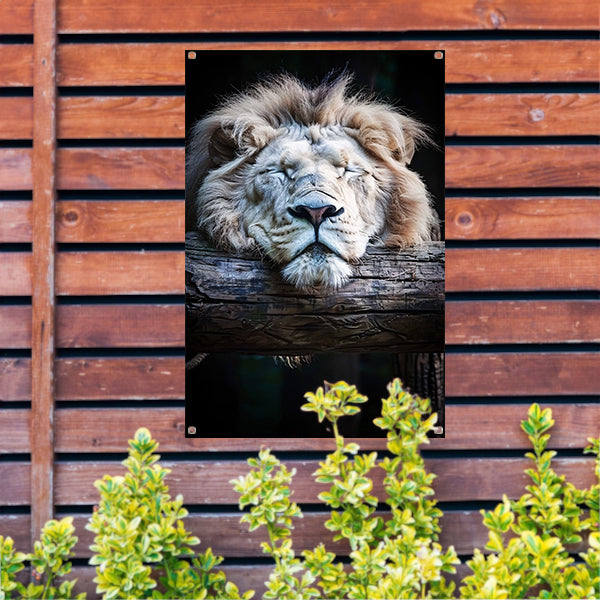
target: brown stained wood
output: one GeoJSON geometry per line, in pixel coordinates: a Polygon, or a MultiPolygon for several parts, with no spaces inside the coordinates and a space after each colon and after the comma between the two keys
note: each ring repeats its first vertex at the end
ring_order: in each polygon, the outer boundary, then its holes
{"type": "Polygon", "coordinates": [[[33,134],[33,103],[31,98],[25,97],[0,97],[0,140],[27,140],[32,138],[33,134]]]}
{"type": "MultiPolygon", "coordinates": [[[[521,496],[530,480],[524,471],[532,462],[524,458],[459,458],[453,459],[437,458],[425,460],[426,468],[438,476],[432,484],[438,501],[501,500],[503,493],[512,499],[521,496]]],[[[244,461],[222,460],[190,462],[181,463],[163,460],[162,465],[172,471],[164,478],[172,496],[182,494],[187,504],[216,504],[237,505],[240,496],[233,490],[230,480],[246,473],[249,467],[244,461]]],[[[58,505],[92,505],[98,502],[99,496],[92,483],[106,474],[116,475],[125,472],[119,462],[89,462],[72,461],[56,463],[56,501],[58,505]]],[[[318,494],[326,489],[324,485],[315,482],[312,475],[319,465],[319,460],[288,460],[285,465],[290,469],[295,468],[297,473],[291,486],[294,501],[300,503],[319,503],[318,494]]],[[[578,487],[589,487],[594,483],[593,458],[554,458],[553,468],[578,487]]],[[[383,470],[373,472],[374,496],[383,497],[383,470]]]]}
{"type": "Polygon", "coordinates": [[[32,150],[28,148],[0,148],[0,183],[2,190],[7,191],[16,190],[14,191],[31,190],[33,185],[32,170],[32,150]]]}
{"type": "Polygon", "coordinates": [[[372,351],[383,348],[391,353],[406,348],[424,351],[438,351],[443,348],[444,249],[443,243],[435,242],[400,253],[381,248],[369,247],[348,284],[333,293],[329,290],[301,295],[295,287],[282,281],[278,267],[266,264],[258,257],[236,257],[208,248],[195,232],[186,235],[186,350],[190,358],[201,352],[222,351],[267,354],[299,354],[317,351],[372,351]]]}
{"type": "MultiPolygon", "coordinates": [[[[530,444],[519,423],[527,417],[527,406],[510,404],[462,405],[448,404],[446,408],[446,438],[434,438],[426,449],[439,450],[477,449],[482,450],[507,449],[529,449],[530,444]]],[[[184,407],[176,408],[145,408],[143,423],[160,444],[159,452],[245,452],[256,453],[264,446],[276,451],[289,451],[310,450],[331,452],[336,448],[333,439],[321,438],[226,438],[184,438],[185,420],[184,407]]],[[[56,412],[57,452],[75,454],[82,452],[123,452],[140,424],[139,410],[131,408],[98,408],[78,409],[62,408],[56,412]]],[[[570,403],[550,405],[555,422],[548,447],[555,449],[583,449],[587,444],[587,438],[597,436],[597,424],[600,420],[600,403],[570,403]]],[[[380,439],[364,438],[355,440],[363,450],[385,450],[386,442],[383,432],[380,439]]],[[[549,406],[541,402],[542,409],[549,406]]],[[[24,440],[19,447],[24,447],[24,440]]]]}
{"type": "Polygon", "coordinates": [[[31,87],[33,84],[33,44],[0,44],[0,87],[31,87]]]}
{"type": "Polygon", "coordinates": [[[184,202],[180,200],[140,200],[126,201],[112,200],[108,201],[62,200],[57,203],[57,241],[62,242],[177,242],[184,242],[184,202]]]}
{"type": "Polygon", "coordinates": [[[515,145],[499,146],[457,146],[447,145],[445,150],[446,188],[476,188],[555,187],[592,187],[600,185],[600,172],[598,168],[600,157],[600,148],[596,145],[551,145],[519,146],[515,145]]]}
{"type": "Polygon", "coordinates": [[[27,400],[31,400],[31,360],[28,358],[0,358],[0,401],[27,400]]]}
{"type": "Polygon", "coordinates": [[[491,248],[465,249],[453,248],[447,250],[446,277],[446,291],[456,292],[475,291],[571,291],[579,290],[598,291],[600,287],[600,248],[592,247],[586,248],[575,247],[571,248],[491,248]]]}
{"type": "Polygon", "coordinates": [[[184,148],[115,148],[60,148],[57,157],[57,187],[62,190],[139,189],[184,189],[184,148]]]}
{"type": "Polygon", "coordinates": [[[3,275],[0,279],[0,295],[5,296],[30,296],[32,292],[31,281],[32,258],[31,253],[21,252],[5,252],[0,255],[0,270],[3,275]]]}
{"type": "MultiPolygon", "coordinates": [[[[31,466],[29,462],[23,461],[12,461],[8,462],[0,462],[0,480],[3,482],[2,487],[2,506],[27,506],[31,504],[31,466]]],[[[32,533],[29,530],[27,534],[32,533]]]]}
{"type": "Polygon", "coordinates": [[[597,10],[592,0],[574,0],[570,3],[544,5],[543,9],[535,2],[518,3],[513,0],[497,0],[493,5],[488,3],[474,3],[470,0],[431,0],[427,2],[409,4],[395,0],[358,0],[353,2],[350,10],[345,0],[332,0],[325,5],[315,0],[290,0],[281,4],[263,0],[254,1],[251,11],[243,0],[231,0],[217,9],[211,0],[191,0],[173,5],[167,11],[159,0],[146,0],[143,4],[136,0],[100,0],[83,5],[76,0],[65,0],[59,4],[59,29],[60,33],[149,32],[207,32],[320,31],[380,31],[502,29],[546,29],[589,30],[597,27],[597,10]]]}
{"type": "Polygon", "coordinates": [[[596,395],[600,394],[600,374],[598,353],[583,351],[570,353],[566,352],[522,353],[509,352],[503,353],[446,353],[446,393],[448,397],[491,396],[543,396],[596,395]]]}
{"type": "Polygon", "coordinates": [[[0,348],[7,349],[22,349],[31,347],[31,305],[0,305],[0,348]]]}
{"type": "Polygon", "coordinates": [[[598,239],[600,235],[600,197],[573,197],[477,198],[462,197],[445,199],[445,219],[447,239],[458,240],[504,239],[598,239]]]}
{"type": "Polygon", "coordinates": [[[457,301],[446,301],[445,338],[446,344],[553,343],[591,343],[600,342],[600,302],[596,300],[583,301],[575,300],[549,300],[545,301],[487,301],[483,302],[457,301]]]}
{"type": "Polygon", "coordinates": [[[59,139],[130,138],[183,138],[185,134],[184,96],[112,96],[108,97],[63,97],[58,102],[58,135],[59,139]]]}
{"type": "Polygon", "coordinates": [[[167,347],[184,347],[184,305],[146,305],[126,304],[86,305],[60,305],[57,312],[56,338],[57,348],[101,348],[148,347],[156,348],[167,347]]]}
{"type": "Polygon", "coordinates": [[[180,251],[165,251],[83,252],[69,251],[60,253],[57,260],[57,294],[62,296],[75,295],[93,295],[176,294],[184,292],[184,253],[180,251]]]}
{"type": "Polygon", "coordinates": [[[107,400],[128,399],[132,400],[173,399],[182,399],[184,395],[184,364],[182,358],[170,357],[88,359],[58,359],[56,369],[56,400],[107,400]]]}
{"type": "MultiPolygon", "coordinates": [[[[28,409],[4,409],[0,421],[0,455],[20,454],[28,454],[31,450],[30,428],[31,418],[31,411],[28,409]]],[[[29,528],[22,533],[29,535],[29,528]]],[[[4,531],[2,535],[8,535],[4,531]]],[[[0,525],[0,532],[2,530],[0,525]]]]}
{"type": "Polygon", "coordinates": [[[410,50],[420,49],[445,50],[445,74],[447,83],[527,82],[536,81],[597,81],[597,67],[600,44],[594,40],[512,40],[508,41],[465,41],[307,42],[258,42],[248,43],[232,42],[176,43],[136,43],[118,44],[102,43],[62,44],[58,50],[58,81],[62,86],[135,85],[184,85],[185,51],[193,46],[196,50],[259,49],[296,49],[300,50],[317,49],[369,49],[410,50]]]}
{"type": "Polygon", "coordinates": [[[0,34],[31,34],[34,32],[33,11],[34,4],[33,0],[3,0],[0,4],[0,34]]]}
{"type": "Polygon", "coordinates": [[[446,136],[484,136],[499,135],[503,136],[542,135],[600,135],[600,98],[598,94],[553,93],[549,94],[446,94],[446,136]]]}
{"type": "Polygon", "coordinates": [[[31,242],[32,238],[31,219],[31,201],[0,201],[0,243],[26,243],[31,242]]]}
{"type": "Polygon", "coordinates": [[[55,181],[56,159],[56,49],[57,41],[56,18],[56,0],[49,0],[34,4],[34,53],[33,140],[32,275],[31,418],[35,435],[31,435],[31,540],[38,539],[43,526],[54,516],[54,460],[55,312],[55,213],[56,191],[55,181]]]}

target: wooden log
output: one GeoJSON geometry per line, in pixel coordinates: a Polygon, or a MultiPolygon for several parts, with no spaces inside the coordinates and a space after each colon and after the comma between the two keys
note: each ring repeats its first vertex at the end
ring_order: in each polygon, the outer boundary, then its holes
{"type": "MultiPolygon", "coordinates": [[[[564,40],[456,41],[451,40],[417,41],[277,42],[252,42],[252,49],[293,50],[326,49],[361,50],[365,49],[406,50],[424,49],[445,50],[445,75],[447,83],[470,83],[564,81],[596,81],[598,46],[597,40],[564,40]]],[[[61,45],[58,50],[58,81],[61,86],[141,85],[184,85],[184,52],[190,48],[190,43],[82,43],[61,45]]],[[[247,42],[197,42],[193,49],[248,50],[247,42]]],[[[23,60],[23,74],[27,72],[27,61],[23,60]]],[[[0,60],[0,82],[3,67],[0,60]]]]}
{"type": "Polygon", "coordinates": [[[477,249],[455,248],[447,250],[446,283],[446,291],[458,292],[475,291],[545,291],[560,290],[564,291],[587,290],[599,291],[600,287],[600,273],[598,269],[600,258],[600,248],[591,247],[587,248],[574,247],[570,248],[489,248],[477,249]]]}
{"type": "Polygon", "coordinates": [[[574,300],[524,300],[522,301],[488,301],[484,302],[456,301],[446,302],[446,344],[452,344],[585,343],[600,343],[600,302],[593,300],[584,301],[574,300]]]}
{"type": "Polygon", "coordinates": [[[142,6],[138,0],[98,0],[92,4],[82,6],[77,0],[66,0],[59,5],[60,33],[92,33],[223,32],[304,31],[375,31],[515,29],[555,29],[592,30],[597,24],[597,8],[591,0],[575,0],[567,5],[559,4],[545,5],[542,11],[536,2],[519,3],[509,0],[499,0],[492,5],[474,3],[470,0],[431,0],[425,3],[409,4],[397,1],[381,0],[361,0],[352,2],[351,11],[346,0],[331,0],[326,6],[316,0],[289,0],[283,5],[264,0],[257,0],[249,12],[244,2],[238,1],[225,3],[224,10],[215,10],[214,4],[208,0],[191,0],[164,11],[160,0],[146,0],[142,6]]]}
{"type": "Polygon", "coordinates": [[[253,256],[235,257],[208,247],[195,232],[186,235],[186,348],[191,358],[195,353],[221,351],[266,354],[298,354],[323,351],[348,352],[384,350],[389,353],[402,350],[440,351],[443,347],[444,247],[440,241],[402,252],[370,248],[347,285],[334,292],[302,293],[292,286],[283,282],[276,266],[270,265],[253,256]]]}
{"type": "Polygon", "coordinates": [[[445,199],[445,219],[447,239],[460,240],[505,239],[598,239],[600,230],[600,197],[531,197],[513,198],[509,197],[483,198],[456,197],[445,199]]]}

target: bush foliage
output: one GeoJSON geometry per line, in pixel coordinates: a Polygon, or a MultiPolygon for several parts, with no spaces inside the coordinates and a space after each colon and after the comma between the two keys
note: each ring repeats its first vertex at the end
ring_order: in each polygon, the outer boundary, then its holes
{"type": "MultiPolygon", "coordinates": [[[[354,387],[342,381],[307,394],[303,410],[317,413],[318,420],[330,422],[336,445],[313,475],[326,488],[318,497],[331,511],[325,525],[334,540],[346,540],[350,549],[349,562],[340,560],[322,544],[296,555],[292,542],[293,520],[303,517],[300,507],[292,501],[291,485],[296,471],[287,469],[267,448],[248,460],[249,472],[232,481],[241,509],[248,509],[241,519],[251,531],[265,527],[268,539],[261,547],[275,564],[266,585],[265,598],[600,598],[599,484],[580,490],[551,468],[555,452],[547,449],[553,422],[551,410],[533,404],[521,425],[534,450],[526,454],[533,466],[525,471],[531,482],[517,501],[504,497],[494,510],[481,512],[489,538],[484,551],[477,549],[466,565],[469,571],[456,588],[456,567],[460,562],[453,547],[443,549],[439,542],[441,510],[436,505],[432,483],[436,475],[427,472],[419,450],[435,423],[435,415],[429,415],[429,401],[407,393],[396,379],[388,387],[388,397],[382,401],[382,414],[374,423],[387,434],[387,454],[380,460],[376,452],[361,453],[357,443],[347,443],[338,430],[338,419],[359,412],[359,405],[367,400],[354,387]],[[374,496],[372,474],[382,468],[384,499],[374,496]],[[584,543],[587,550],[573,557],[570,546],[584,543]]],[[[122,598],[241,598],[248,600],[254,592],[241,593],[216,567],[223,561],[209,549],[199,555],[193,549],[200,541],[185,529],[183,521],[187,515],[181,495],[172,500],[164,480],[169,471],[158,464],[157,445],[147,429],[140,428],[130,442],[125,476],[106,476],[95,483],[101,499],[86,527],[95,534],[90,563],[96,567],[97,592],[106,600],[122,598]]],[[[76,537],[71,517],[48,522],[30,554],[15,551],[12,539],[0,536],[0,600],[32,598],[83,599],[85,594],[73,595],[75,580],[68,580],[76,537]],[[35,580],[26,587],[16,576],[29,562],[35,580]]],[[[586,451],[595,454],[595,475],[600,480],[599,440],[592,440],[586,451]]]]}

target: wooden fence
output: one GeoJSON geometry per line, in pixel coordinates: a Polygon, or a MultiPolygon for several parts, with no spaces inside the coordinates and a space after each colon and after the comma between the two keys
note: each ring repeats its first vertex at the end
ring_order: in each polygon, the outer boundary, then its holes
{"type": "MultiPolygon", "coordinates": [[[[3,0],[0,4],[0,336],[0,534],[13,536],[19,550],[28,550],[42,523],[52,515],[74,515],[78,536],[76,567],[83,588],[93,593],[92,568],[86,565],[90,535],[82,526],[98,498],[92,482],[106,472],[118,473],[128,438],[143,424],[160,442],[173,493],[183,493],[192,513],[187,526],[226,560],[225,569],[243,588],[261,585],[267,567],[260,563],[259,535],[248,535],[241,525],[229,479],[245,471],[242,455],[255,453],[264,440],[184,439],[184,224],[184,49],[260,48],[441,49],[446,52],[446,439],[433,439],[425,460],[439,476],[434,485],[445,512],[442,541],[466,556],[487,541],[477,508],[523,491],[526,439],[518,427],[531,400],[552,406],[557,421],[551,446],[559,451],[556,467],[581,486],[592,482],[591,460],[579,456],[587,436],[597,435],[600,418],[600,246],[599,151],[597,4],[592,0],[566,2],[443,0],[412,2],[382,0],[317,2],[310,0],[240,2],[197,0],[165,6],[157,0],[46,0],[3,0]]],[[[275,438],[268,443],[298,469],[294,500],[313,505],[318,491],[310,476],[330,442],[275,438]]],[[[297,549],[321,541],[323,513],[310,510],[296,531],[297,549]]]]}

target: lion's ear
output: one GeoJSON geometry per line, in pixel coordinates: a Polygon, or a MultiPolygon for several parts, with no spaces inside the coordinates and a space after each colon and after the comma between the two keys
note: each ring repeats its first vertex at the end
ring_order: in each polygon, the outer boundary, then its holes
{"type": "Polygon", "coordinates": [[[219,166],[225,164],[233,159],[236,155],[238,151],[237,145],[233,133],[233,128],[221,126],[213,131],[208,143],[208,155],[213,166],[219,166]]]}
{"type": "Polygon", "coordinates": [[[234,125],[223,124],[212,133],[208,146],[209,156],[214,166],[219,166],[228,163],[237,157],[250,155],[263,148],[277,135],[277,131],[269,125],[262,122],[252,122],[248,120],[238,122],[234,125]]]}

